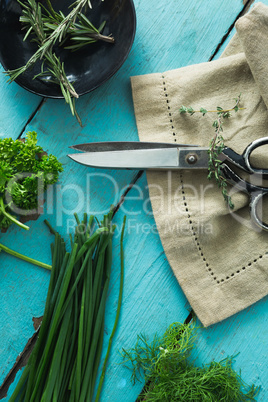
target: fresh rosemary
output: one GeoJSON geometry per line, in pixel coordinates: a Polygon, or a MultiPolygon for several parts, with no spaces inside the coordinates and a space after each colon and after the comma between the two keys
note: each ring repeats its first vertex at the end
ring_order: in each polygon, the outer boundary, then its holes
{"type": "Polygon", "coordinates": [[[65,74],[64,64],[56,53],[54,47],[61,46],[72,51],[78,50],[85,46],[98,41],[114,42],[113,36],[105,36],[101,34],[105,24],[105,20],[97,29],[82,12],[88,7],[92,8],[90,0],[78,0],[71,6],[73,7],[69,14],[65,16],[62,11],[56,12],[52,6],[50,0],[47,0],[47,8],[35,0],[26,0],[25,2],[18,0],[22,8],[22,13],[20,20],[26,32],[24,40],[31,36],[31,40],[37,43],[38,48],[25,65],[13,70],[9,70],[5,73],[10,77],[8,81],[12,82],[38,61],[42,59],[41,69],[40,73],[35,75],[33,79],[39,78],[59,85],[63,96],[73,115],[75,115],[80,125],[83,125],[75,107],[75,100],[79,97],[72,83],[65,74]]]}
{"type": "Polygon", "coordinates": [[[234,209],[234,205],[228,193],[227,188],[227,182],[222,174],[221,169],[221,164],[222,162],[219,158],[219,154],[220,155],[225,146],[223,136],[220,134],[223,130],[223,120],[230,117],[232,112],[238,112],[238,110],[243,110],[239,106],[241,98],[241,94],[235,99],[235,103],[233,107],[229,109],[224,109],[219,106],[214,110],[208,110],[202,107],[198,110],[195,110],[191,107],[187,107],[183,106],[178,110],[182,114],[188,114],[192,116],[193,114],[198,113],[202,114],[203,117],[208,113],[217,113],[217,118],[213,122],[212,126],[214,127],[215,131],[215,135],[211,140],[209,144],[209,148],[208,153],[209,154],[208,169],[209,171],[208,176],[208,180],[215,179],[219,188],[221,189],[223,197],[230,209],[234,209]]]}

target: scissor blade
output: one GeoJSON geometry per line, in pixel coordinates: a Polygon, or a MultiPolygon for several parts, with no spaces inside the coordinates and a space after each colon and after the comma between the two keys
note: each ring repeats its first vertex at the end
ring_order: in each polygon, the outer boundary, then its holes
{"type": "Polygon", "coordinates": [[[120,151],[100,152],[89,152],[78,154],[67,155],[75,161],[84,165],[94,167],[114,169],[154,169],[173,168],[178,167],[178,153],[177,148],[166,148],[162,149],[153,149],[131,150],[120,151]]]}
{"type": "Polygon", "coordinates": [[[84,152],[102,152],[115,151],[134,150],[168,148],[188,147],[188,146],[195,147],[195,145],[168,143],[143,142],[138,141],[112,141],[108,142],[99,142],[87,143],[70,146],[70,148],[76,150],[84,152]]]}
{"type": "Polygon", "coordinates": [[[174,148],[143,149],[103,152],[87,152],[79,154],[73,154],[67,155],[72,159],[77,162],[84,165],[94,167],[114,169],[186,169],[193,168],[200,169],[207,168],[208,164],[207,152],[207,148],[193,147],[180,147],[182,148],[172,147],[174,148]]]}

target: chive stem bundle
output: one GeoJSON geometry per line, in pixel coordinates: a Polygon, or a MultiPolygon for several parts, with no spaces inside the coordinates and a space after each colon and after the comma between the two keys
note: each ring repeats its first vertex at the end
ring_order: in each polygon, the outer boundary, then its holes
{"type": "MultiPolygon", "coordinates": [[[[68,400],[77,402],[92,401],[101,357],[104,333],[104,326],[105,308],[111,273],[112,259],[112,240],[115,227],[112,223],[112,211],[104,216],[103,220],[96,230],[93,226],[94,220],[92,216],[88,221],[86,213],[81,223],[76,214],[77,225],[75,233],[71,243],[71,251],[67,252],[65,242],[58,233],[54,232],[55,240],[52,246],[52,264],[51,275],[43,319],[36,344],[19,381],[9,401],[37,401],[46,402],[55,401],[59,402],[68,400]]],[[[124,219],[120,242],[121,268],[120,285],[118,305],[114,326],[110,338],[97,392],[97,400],[99,399],[106,366],[111,347],[111,343],[117,326],[122,302],[124,268],[123,257],[123,238],[125,223],[124,219]]]]}

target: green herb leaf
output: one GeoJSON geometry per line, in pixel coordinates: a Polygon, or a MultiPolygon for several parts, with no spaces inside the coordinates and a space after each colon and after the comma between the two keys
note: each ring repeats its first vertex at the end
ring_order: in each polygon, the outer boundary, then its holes
{"type": "Polygon", "coordinates": [[[200,112],[201,112],[203,116],[207,113],[207,110],[203,108],[200,108],[200,112]]]}
{"type": "Polygon", "coordinates": [[[182,114],[187,113],[187,108],[186,107],[182,105],[179,110],[180,113],[182,114]]]}
{"type": "Polygon", "coordinates": [[[63,169],[61,164],[54,155],[46,155],[41,147],[37,143],[37,132],[26,132],[25,141],[8,138],[0,139],[0,152],[1,156],[0,169],[0,228],[6,228],[14,223],[23,228],[28,230],[28,227],[19,222],[14,211],[20,210],[20,214],[27,215],[27,210],[32,214],[32,210],[36,209],[38,205],[38,196],[41,186],[44,191],[48,185],[53,184],[57,181],[59,174],[63,169]]]}
{"type": "Polygon", "coordinates": [[[224,401],[237,402],[250,400],[254,402],[260,388],[253,385],[249,386],[242,380],[240,373],[237,373],[232,367],[234,360],[234,356],[228,357],[218,362],[214,361],[208,364],[201,366],[196,366],[191,356],[195,348],[195,340],[197,336],[197,327],[193,324],[187,324],[173,323],[162,336],[155,335],[151,341],[143,334],[137,336],[137,340],[136,345],[130,350],[122,349],[123,364],[131,370],[132,374],[132,382],[134,383],[141,378],[145,380],[145,386],[138,400],[141,401],[211,401],[224,401]]]}
{"type": "MultiPolygon", "coordinates": [[[[208,159],[208,178],[210,181],[213,177],[215,179],[218,186],[222,190],[222,194],[229,208],[233,209],[234,205],[232,202],[230,197],[227,192],[227,183],[221,171],[221,167],[222,161],[218,157],[221,153],[225,147],[223,138],[220,134],[223,130],[223,124],[222,119],[230,118],[232,109],[236,112],[241,109],[239,105],[241,97],[241,93],[235,100],[235,105],[230,109],[224,109],[220,106],[217,106],[216,110],[210,111],[202,107],[198,110],[204,116],[209,112],[213,112],[217,114],[218,118],[214,120],[212,125],[215,129],[215,135],[212,139],[209,144],[208,159]]],[[[191,115],[197,112],[191,107],[182,106],[178,111],[182,114],[188,113],[191,115]]]]}

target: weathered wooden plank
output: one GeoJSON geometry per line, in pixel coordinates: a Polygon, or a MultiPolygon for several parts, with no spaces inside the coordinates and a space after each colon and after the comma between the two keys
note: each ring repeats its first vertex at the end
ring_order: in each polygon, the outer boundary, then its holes
{"type": "Polygon", "coordinates": [[[36,110],[42,99],[42,98],[26,91],[20,87],[15,83],[7,84],[7,77],[3,73],[4,71],[0,63],[0,83],[1,91],[0,114],[0,137],[11,137],[15,139],[20,135],[29,118],[36,110]]]}
{"type": "Polygon", "coordinates": [[[200,364],[207,363],[213,360],[219,361],[229,356],[235,356],[235,362],[233,366],[238,372],[241,368],[241,375],[244,381],[250,384],[254,383],[261,387],[259,395],[257,399],[259,402],[263,401],[267,401],[268,389],[267,364],[268,336],[268,309],[267,305],[268,297],[265,298],[238,314],[218,324],[206,329],[200,328],[199,335],[197,339],[197,348],[194,357],[196,360],[196,364],[200,364]]]}
{"type": "MultiPolygon", "coordinates": [[[[138,24],[136,39],[128,60],[116,75],[99,89],[81,98],[77,104],[84,126],[81,130],[72,117],[63,101],[48,100],[28,126],[27,130],[33,129],[38,132],[42,146],[60,158],[64,165],[65,171],[58,186],[53,188],[53,206],[45,205],[44,216],[30,223],[31,231],[26,235],[14,227],[2,238],[4,243],[41,260],[48,262],[51,237],[42,223],[43,217],[47,217],[62,234],[70,230],[73,222],[72,215],[73,210],[80,212],[86,210],[101,215],[108,210],[110,204],[118,202],[126,187],[134,180],[136,172],[100,171],[79,166],[67,159],[68,146],[78,142],[108,140],[136,140],[137,136],[130,87],[129,76],[165,70],[207,60],[243,6],[241,1],[229,0],[225,2],[191,1],[178,5],[175,0],[162,4],[156,1],[135,0],[138,24]]],[[[123,306],[119,329],[116,335],[103,392],[103,400],[135,400],[143,384],[132,388],[129,383],[130,373],[119,365],[120,359],[116,349],[132,346],[138,333],[145,332],[151,335],[157,331],[161,333],[173,321],[182,321],[188,313],[185,298],[176,282],[165,257],[158,235],[152,230],[154,223],[150,208],[146,212],[143,207],[148,195],[144,175],[128,195],[139,199],[126,199],[115,219],[119,226],[125,211],[128,216],[128,229],[125,242],[126,258],[126,274],[123,306]]],[[[1,283],[0,294],[4,296],[4,308],[0,313],[0,320],[4,334],[0,341],[1,359],[1,382],[33,332],[31,318],[42,314],[49,277],[48,273],[42,270],[14,260],[10,257],[2,255],[1,283]]],[[[119,250],[117,244],[106,322],[107,333],[111,331],[117,298],[119,263],[119,250]]]]}

